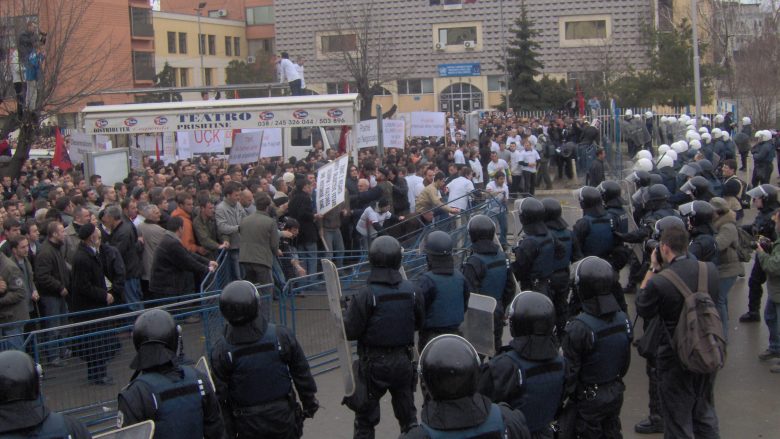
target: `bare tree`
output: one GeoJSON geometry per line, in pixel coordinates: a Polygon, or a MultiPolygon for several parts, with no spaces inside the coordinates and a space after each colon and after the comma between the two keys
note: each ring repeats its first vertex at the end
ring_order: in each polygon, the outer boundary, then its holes
{"type": "MultiPolygon", "coordinates": [[[[4,99],[0,107],[0,112],[10,115],[0,133],[5,134],[20,128],[16,151],[10,164],[0,170],[0,174],[17,176],[22,165],[29,155],[30,149],[39,130],[41,121],[67,110],[71,111],[88,96],[95,95],[120,83],[126,84],[130,81],[132,68],[127,65],[111,64],[107,62],[119,45],[119,37],[106,36],[105,28],[85,23],[84,18],[90,14],[94,5],[92,0],[0,0],[0,26],[3,30],[0,46],[6,54],[17,48],[20,34],[26,30],[31,23],[35,26],[34,43],[40,46],[44,59],[36,86],[37,98],[31,107],[28,102],[21,112],[14,99],[4,99]]],[[[11,74],[0,75],[0,91],[13,89],[11,74]]],[[[6,72],[10,72],[10,66],[6,63],[6,72]]],[[[20,59],[23,65],[28,60],[20,59]]]]}
{"type": "Polygon", "coordinates": [[[333,3],[333,9],[329,24],[336,39],[331,39],[337,46],[326,52],[331,58],[340,60],[344,64],[334,64],[329,72],[331,77],[340,81],[354,84],[361,101],[361,121],[372,118],[373,109],[372,105],[374,96],[382,94],[382,89],[384,85],[405,77],[409,69],[398,67],[403,64],[396,58],[402,54],[395,50],[395,42],[400,40],[389,33],[385,25],[385,20],[380,10],[380,2],[372,0],[362,1],[347,0],[333,3]]]}
{"type": "Polygon", "coordinates": [[[740,88],[742,105],[752,117],[756,127],[762,127],[775,126],[775,109],[780,96],[777,84],[780,79],[777,69],[778,62],[780,62],[780,37],[775,33],[767,33],[756,38],[744,46],[736,58],[737,63],[742,67],[737,72],[737,81],[741,84],[740,88]]]}

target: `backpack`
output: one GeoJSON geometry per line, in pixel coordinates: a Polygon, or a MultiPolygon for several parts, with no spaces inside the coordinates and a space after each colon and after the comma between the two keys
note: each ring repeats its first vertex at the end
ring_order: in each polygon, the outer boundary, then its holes
{"type": "Polygon", "coordinates": [[[698,261],[699,267],[698,285],[694,294],[678,275],[670,270],[663,270],[659,274],[671,282],[684,297],[684,305],[671,341],[679,359],[684,367],[693,373],[706,374],[712,373],[723,367],[726,356],[726,343],[723,336],[721,318],[712,299],[708,293],[708,272],[706,263],[698,261]]]}
{"type": "Polygon", "coordinates": [[[740,262],[750,262],[755,246],[755,240],[751,234],[746,231],[741,227],[737,226],[738,242],[737,241],[736,251],[738,258],[740,262]]]}

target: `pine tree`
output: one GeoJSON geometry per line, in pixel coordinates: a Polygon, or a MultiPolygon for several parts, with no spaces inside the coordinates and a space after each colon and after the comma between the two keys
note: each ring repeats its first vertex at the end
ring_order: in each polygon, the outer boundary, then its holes
{"type": "MultiPolygon", "coordinates": [[[[522,0],[520,17],[516,19],[513,28],[509,31],[515,35],[509,42],[509,47],[507,51],[507,59],[509,78],[509,86],[511,93],[509,97],[510,106],[516,110],[523,110],[538,109],[541,104],[542,89],[534,78],[539,75],[543,66],[542,62],[538,59],[540,46],[534,39],[539,33],[533,28],[534,23],[528,16],[527,7],[522,0]]],[[[501,64],[502,70],[506,67],[501,64]]]]}

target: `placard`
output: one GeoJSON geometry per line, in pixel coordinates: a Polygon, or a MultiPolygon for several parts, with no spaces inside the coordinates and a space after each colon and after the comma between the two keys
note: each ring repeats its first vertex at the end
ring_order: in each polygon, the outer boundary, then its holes
{"type": "Polygon", "coordinates": [[[405,146],[405,124],[404,120],[383,120],[383,130],[384,148],[396,148],[403,149],[405,146]]]}
{"type": "Polygon", "coordinates": [[[282,140],[282,128],[271,128],[260,130],[263,134],[261,142],[259,157],[261,158],[272,157],[282,157],[283,153],[282,140]]]}
{"type": "Polygon", "coordinates": [[[88,152],[97,150],[93,142],[92,136],[84,133],[76,132],[70,135],[71,143],[68,152],[71,161],[74,165],[83,163],[84,159],[84,155],[88,152]]]}
{"type": "Polygon", "coordinates": [[[345,185],[349,160],[349,155],[343,155],[332,162],[319,168],[317,172],[317,188],[316,195],[317,213],[322,215],[328,212],[337,206],[345,200],[345,185]]]}
{"type": "Polygon", "coordinates": [[[131,169],[134,170],[144,170],[143,162],[144,152],[140,148],[134,147],[129,148],[131,169]]]}
{"type": "Polygon", "coordinates": [[[370,119],[358,123],[357,130],[357,145],[358,149],[374,147],[378,147],[378,128],[376,119],[370,119]]]}
{"type": "Polygon", "coordinates": [[[189,150],[191,154],[210,154],[215,153],[217,154],[224,153],[226,147],[231,146],[229,142],[232,130],[197,130],[195,131],[181,131],[177,132],[177,142],[180,148],[184,148],[185,150],[189,150]]]}
{"type": "Polygon", "coordinates": [[[242,164],[253,163],[257,161],[260,155],[261,144],[264,132],[250,132],[246,133],[242,132],[235,135],[233,141],[233,145],[230,153],[229,164],[242,164]]]}
{"type": "Polygon", "coordinates": [[[444,135],[446,128],[445,113],[441,112],[412,112],[410,117],[411,121],[410,136],[415,137],[440,137],[444,135]]]}

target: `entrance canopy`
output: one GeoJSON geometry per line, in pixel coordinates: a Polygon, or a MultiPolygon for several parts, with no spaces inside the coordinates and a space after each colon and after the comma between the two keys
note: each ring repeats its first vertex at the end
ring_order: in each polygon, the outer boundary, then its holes
{"type": "Polygon", "coordinates": [[[276,128],[353,125],[359,121],[360,106],[357,94],[330,95],[218,100],[97,106],[87,106],[81,112],[83,126],[87,134],[127,134],[206,130],[214,129],[227,130],[231,129],[276,128]]]}

